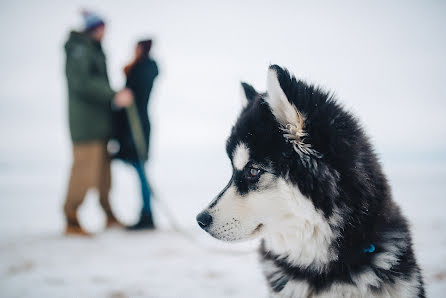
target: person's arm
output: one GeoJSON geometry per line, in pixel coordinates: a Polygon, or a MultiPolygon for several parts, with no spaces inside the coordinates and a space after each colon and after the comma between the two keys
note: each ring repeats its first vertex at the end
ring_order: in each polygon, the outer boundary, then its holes
{"type": "Polygon", "coordinates": [[[158,76],[159,72],[159,70],[156,62],[154,61],[153,60],[154,68],[154,78],[156,78],[158,76]]]}
{"type": "Polygon", "coordinates": [[[93,75],[89,72],[90,62],[86,49],[76,49],[76,53],[68,56],[66,70],[68,82],[70,88],[86,100],[104,104],[111,103],[116,93],[111,88],[107,79],[103,77],[93,75]]]}

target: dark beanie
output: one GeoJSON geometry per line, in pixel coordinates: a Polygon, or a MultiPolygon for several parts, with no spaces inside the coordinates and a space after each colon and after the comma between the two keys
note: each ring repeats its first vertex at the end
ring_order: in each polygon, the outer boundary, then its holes
{"type": "Polygon", "coordinates": [[[84,21],[84,31],[86,32],[91,31],[105,24],[101,17],[90,11],[84,10],[83,9],[82,14],[84,21]]]}
{"type": "Polygon", "coordinates": [[[150,51],[152,45],[152,41],[151,39],[147,39],[145,40],[141,40],[137,43],[142,47],[143,53],[145,55],[147,55],[150,51]]]}

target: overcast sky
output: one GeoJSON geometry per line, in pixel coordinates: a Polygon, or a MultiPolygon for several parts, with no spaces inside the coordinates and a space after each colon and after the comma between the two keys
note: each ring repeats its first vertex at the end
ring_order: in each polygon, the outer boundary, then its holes
{"type": "Polygon", "coordinates": [[[392,156],[417,154],[421,156],[445,156],[446,144],[446,3],[442,1],[348,1],[339,2],[327,1],[160,1],[2,1],[0,5],[0,32],[2,43],[0,50],[0,134],[0,160],[7,160],[10,153],[26,152],[31,143],[40,155],[65,158],[69,153],[69,141],[66,117],[66,100],[63,45],[71,29],[81,29],[80,8],[88,8],[96,11],[107,20],[107,34],[104,44],[113,88],[118,89],[125,83],[121,68],[129,59],[137,38],[154,37],[153,56],[159,62],[160,76],[156,83],[150,108],[154,126],[153,152],[200,152],[222,156],[226,138],[239,110],[239,82],[243,79],[262,91],[265,87],[266,70],[270,63],[278,63],[297,75],[336,93],[339,100],[358,115],[381,154],[392,156]]]}

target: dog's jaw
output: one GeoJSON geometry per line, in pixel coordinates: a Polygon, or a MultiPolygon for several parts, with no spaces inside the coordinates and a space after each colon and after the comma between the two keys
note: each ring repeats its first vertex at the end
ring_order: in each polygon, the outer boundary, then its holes
{"type": "Polygon", "coordinates": [[[304,197],[296,187],[288,184],[288,186],[292,193],[291,203],[287,213],[283,215],[283,218],[275,224],[268,225],[263,237],[265,245],[265,249],[284,258],[291,264],[302,267],[310,267],[320,272],[331,262],[338,258],[337,253],[333,248],[332,244],[338,235],[337,228],[341,223],[341,219],[335,211],[332,216],[327,219],[320,211],[316,210],[310,199],[304,197]]]}
{"type": "Polygon", "coordinates": [[[265,241],[265,248],[273,253],[282,257],[295,266],[312,267],[318,271],[322,271],[329,262],[337,259],[337,255],[331,245],[338,235],[338,228],[342,223],[342,218],[334,211],[329,219],[319,210],[315,208],[311,200],[303,195],[295,185],[283,178],[278,178],[273,181],[265,176],[266,187],[260,191],[254,192],[245,197],[240,196],[232,184],[225,190],[220,199],[207,210],[214,220],[212,227],[206,230],[212,237],[225,241],[234,242],[262,237],[265,241]]]}

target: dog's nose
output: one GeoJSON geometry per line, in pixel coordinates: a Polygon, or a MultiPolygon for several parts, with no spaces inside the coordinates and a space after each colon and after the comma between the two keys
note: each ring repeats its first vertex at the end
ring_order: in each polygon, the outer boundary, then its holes
{"type": "Polygon", "coordinates": [[[205,229],[211,225],[213,220],[212,216],[206,211],[204,211],[197,215],[196,219],[199,225],[202,229],[205,229]]]}

